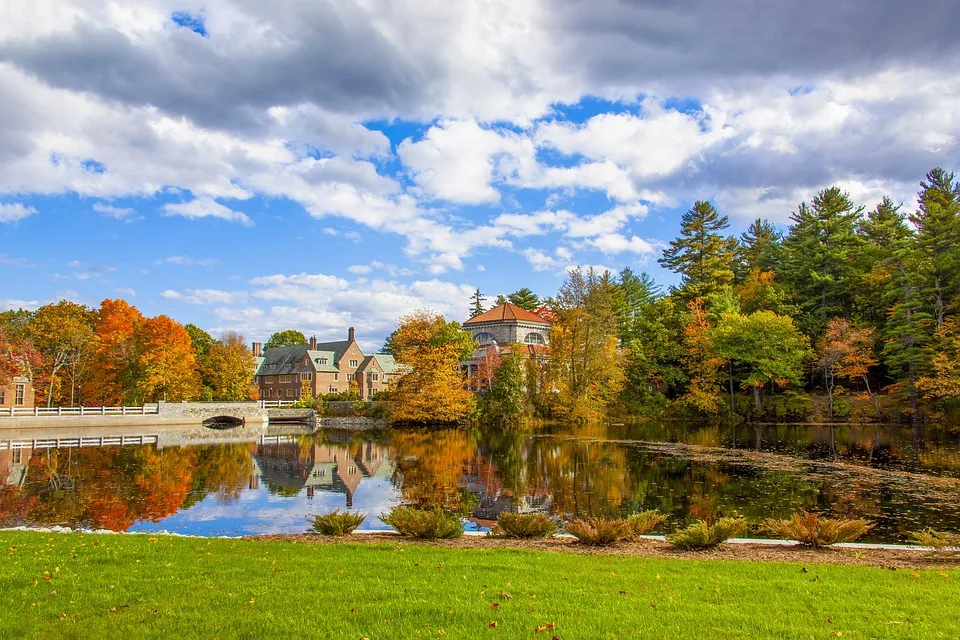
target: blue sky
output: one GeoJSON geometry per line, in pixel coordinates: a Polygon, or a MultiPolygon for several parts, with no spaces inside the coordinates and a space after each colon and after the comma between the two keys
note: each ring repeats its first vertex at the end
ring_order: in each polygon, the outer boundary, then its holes
{"type": "Polygon", "coordinates": [[[913,209],[917,182],[934,165],[956,168],[960,154],[960,79],[951,72],[960,56],[947,19],[959,10],[948,1],[918,16],[894,0],[843,4],[817,0],[790,8],[734,0],[720,8],[704,0],[665,6],[651,1],[553,4],[467,1],[459,7],[420,1],[346,0],[261,7],[233,0],[145,1],[134,8],[82,0],[28,2],[16,0],[0,10],[0,308],[30,307],[65,298],[95,306],[105,297],[125,297],[149,315],[163,313],[212,331],[239,330],[252,341],[289,326],[332,340],[354,325],[364,346],[376,347],[402,313],[421,306],[462,321],[473,287],[492,296],[526,286],[543,295],[554,294],[571,265],[646,270],[667,286],[677,280],[655,264],[660,250],[677,232],[680,214],[696,199],[711,199],[739,233],[757,215],[784,224],[798,203],[834,183],[869,208],[888,194],[913,209]],[[880,46],[876,32],[896,32],[880,46]]]}

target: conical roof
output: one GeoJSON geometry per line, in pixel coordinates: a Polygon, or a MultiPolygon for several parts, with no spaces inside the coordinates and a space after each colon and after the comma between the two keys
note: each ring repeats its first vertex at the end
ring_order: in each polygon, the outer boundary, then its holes
{"type": "Polygon", "coordinates": [[[464,326],[474,324],[492,322],[531,322],[545,324],[551,324],[547,320],[514,304],[508,302],[497,306],[487,311],[464,322],[464,326]]]}

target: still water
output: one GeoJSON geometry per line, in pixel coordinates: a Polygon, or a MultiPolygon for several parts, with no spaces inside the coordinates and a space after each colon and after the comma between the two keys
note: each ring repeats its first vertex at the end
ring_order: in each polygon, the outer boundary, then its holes
{"type": "Polygon", "coordinates": [[[930,429],[923,432],[897,427],[627,425],[592,425],[519,429],[483,428],[470,430],[357,432],[273,426],[265,433],[159,432],[146,438],[151,444],[32,447],[25,435],[0,431],[0,525],[64,526],[125,531],[168,531],[200,535],[240,535],[305,532],[307,515],[345,508],[369,514],[364,529],[386,529],[378,516],[400,502],[458,510],[473,530],[489,528],[502,510],[560,515],[623,515],[653,507],[671,515],[666,530],[696,518],[740,513],[756,523],[765,517],[786,516],[801,508],[877,521],[869,540],[893,542],[922,527],[960,531],[960,434],[930,429]]]}

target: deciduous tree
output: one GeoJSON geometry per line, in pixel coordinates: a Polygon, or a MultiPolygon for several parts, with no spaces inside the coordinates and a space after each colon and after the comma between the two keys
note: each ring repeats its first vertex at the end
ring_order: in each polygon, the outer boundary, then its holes
{"type": "Polygon", "coordinates": [[[210,349],[210,358],[213,374],[212,381],[213,399],[225,401],[240,401],[254,399],[253,379],[255,374],[255,360],[243,336],[235,332],[229,331],[222,335],[219,341],[214,342],[210,349]]]}
{"type": "Polygon", "coordinates": [[[292,329],[282,331],[276,332],[272,334],[264,345],[264,349],[292,346],[303,345],[309,343],[302,332],[292,329]]]}

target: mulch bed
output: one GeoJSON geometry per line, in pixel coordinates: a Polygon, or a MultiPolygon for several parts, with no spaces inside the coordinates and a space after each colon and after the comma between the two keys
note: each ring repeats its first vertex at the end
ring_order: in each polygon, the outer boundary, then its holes
{"type": "Polygon", "coordinates": [[[459,549],[511,549],[588,554],[594,555],[701,560],[737,560],[807,564],[828,564],[870,566],[894,569],[960,569],[960,555],[909,550],[833,548],[814,550],[795,545],[743,544],[724,544],[714,549],[694,552],[677,550],[664,542],[653,540],[619,544],[612,547],[593,547],[580,544],[570,538],[553,538],[530,540],[518,540],[478,536],[468,536],[455,540],[422,541],[406,539],[391,532],[358,534],[339,539],[312,534],[276,534],[252,536],[245,539],[258,540],[275,540],[311,544],[336,544],[342,542],[356,543],[408,545],[412,544],[459,549]]]}

